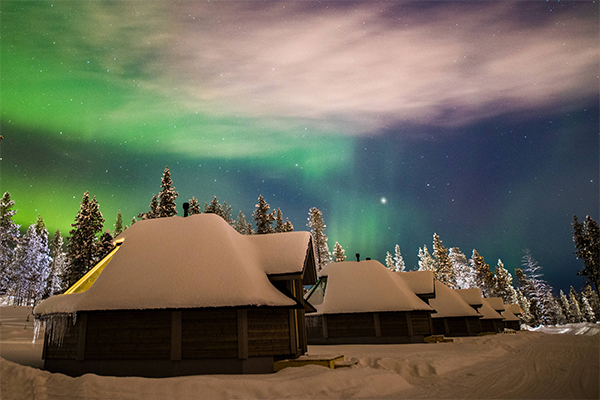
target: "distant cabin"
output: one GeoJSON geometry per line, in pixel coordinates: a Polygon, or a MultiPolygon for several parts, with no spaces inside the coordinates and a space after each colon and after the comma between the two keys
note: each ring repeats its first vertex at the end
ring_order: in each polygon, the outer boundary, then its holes
{"type": "Polygon", "coordinates": [[[336,262],[327,265],[319,272],[319,280],[305,298],[318,311],[306,315],[306,319],[309,344],[380,343],[401,343],[424,342],[424,337],[432,334],[431,312],[432,308],[420,299],[409,287],[400,274],[391,271],[375,260],[336,262]]]}
{"type": "Polygon", "coordinates": [[[429,303],[435,312],[432,316],[434,333],[449,336],[465,336],[476,335],[482,331],[480,323],[481,314],[464,300],[461,294],[457,291],[436,280],[435,283],[435,298],[431,299],[429,303]]]}
{"type": "Polygon", "coordinates": [[[46,324],[43,355],[45,369],[74,376],[90,373],[102,375],[159,377],[201,374],[263,373],[272,372],[274,360],[297,357],[307,352],[307,339],[304,316],[307,305],[303,298],[303,286],[316,284],[315,258],[311,235],[307,231],[264,235],[241,235],[215,213],[144,220],[133,225],[118,236],[119,246],[65,294],[51,297],[38,305],[33,312],[46,324]]]}
{"type": "Polygon", "coordinates": [[[483,298],[483,304],[481,308],[480,313],[483,315],[480,321],[481,321],[482,331],[487,333],[492,332],[498,333],[504,331],[504,317],[499,313],[504,311],[504,307],[503,302],[501,298],[483,298]]]}
{"type": "Polygon", "coordinates": [[[520,330],[520,320],[519,315],[523,314],[519,304],[505,304],[505,310],[501,314],[504,319],[504,324],[505,328],[516,330],[520,330]]]}

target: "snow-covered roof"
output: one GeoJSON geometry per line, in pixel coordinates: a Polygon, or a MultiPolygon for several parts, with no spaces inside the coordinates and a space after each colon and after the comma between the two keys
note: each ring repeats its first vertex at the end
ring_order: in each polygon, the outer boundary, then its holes
{"type": "Polygon", "coordinates": [[[482,298],[483,302],[482,306],[479,310],[479,313],[483,315],[484,316],[480,319],[503,319],[503,316],[496,311],[490,303],[489,298],[482,298]]]}
{"type": "Polygon", "coordinates": [[[480,307],[482,304],[482,299],[481,290],[477,288],[473,288],[469,289],[454,289],[461,297],[465,302],[471,306],[480,307]]]}
{"type": "Polygon", "coordinates": [[[520,321],[520,319],[513,313],[508,309],[505,309],[507,310],[501,312],[501,314],[504,320],[507,321],[520,321]]]}
{"type": "Polygon", "coordinates": [[[320,272],[320,277],[327,277],[327,284],[323,302],[319,305],[314,305],[318,314],[345,313],[397,311],[432,310],[426,303],[419,299],[400,275],[391,271],[376,260],[367,260],[358,262],[353,261],[329,263],[320,272]]]}
{"type": "Polygon", "coordinates": [[[492,306],[494,310],[500,312],[505,310],[505,306],[503,302],[503,299],[499,297],[489,297],[491,298],[487,298],[488,303],[492,306]]]}
{"type": "Polygon", "coordinates": [[[402,276],[402,277],[416,295],[434,294],[434,275],[432,271],[407,271],[405,272],[398,272],[396,273],[402,276]]]}
{"type": "Polygon", "coordinates": [[[522,313],[522,310],[518,304],[506,304],[505,307],[505,309],[516,315],[518,315],[522,313]]]}
{"type": "Polygon", "coordinates": [[[437,313],[432,314],[432,318],[456,317],[477,316],[481,315],[468,304],[463,299],[457,292],[444,284],[436,280],[435,283],[435,298],[430,299],[429,303],[437,313]]]}
{"type": "Polygon", "coordinates": [[[66,313],[88,310],[142,309],[240,306],[253,305],[276,306],[292,306],[297,303],[283,294],[270,283],[267,274],[272,273],[301,273],[311,240],[309,232],[300,232],[266,235],[272,237],[265,239],[240,234],[216,214],[200,214],[187,217],[173,217],[144,220],[132,225],[119,236],[124,242],[90,288],[81,293],[54,296],[40,303],[35,309],[35,314],[66,313]]]}

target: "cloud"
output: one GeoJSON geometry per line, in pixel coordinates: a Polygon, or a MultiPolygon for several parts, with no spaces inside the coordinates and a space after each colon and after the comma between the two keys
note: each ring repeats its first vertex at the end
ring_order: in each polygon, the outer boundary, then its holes
{"type": "MultiPolygon", "coordinates": [[[[472,7],[468,4],[444,2],[433,8],[419,10],[415,5],[359,3],[344,7],[307,6],[304,2],[262,4],[260,11],[254,8],[254,2],[220,2],[207,5],[189,2],[182,8],[174,8],[172,17],[179,27],[165,66],[188,96],[187,106],[216,114],[233,113],[252,118],[294,118],[308,124],[335,123],[347,134],[359,134],[402,123],[437,126],[462,126],[490,116],[571,107],[597,93],[598,41],[596,16],[565,10],[526,25],[518,3],[494,2],[472,7]]],[[[526,12],[537,13],[548,11],[528,5],[526,12]]]]}

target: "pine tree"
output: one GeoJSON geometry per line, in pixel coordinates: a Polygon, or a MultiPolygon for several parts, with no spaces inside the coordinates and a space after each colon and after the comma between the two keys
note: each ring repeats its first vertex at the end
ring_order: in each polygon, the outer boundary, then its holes
{"type": "Polygon", "coordinates": [[[394,271],[395,269],[395,267],[393,257],[390,253],[389,250],[386,254],[385,260],[386,266],[389,270],[394,271]]]}
{"type": "Polygon", "coordinates": [[[537,322],[546,325],[552,323],[555,317],[556,311],[556,306],[555,301],[550,301],[555,298],[551,295],[552,288],[546,281],[542,279],[541,267],[533,258],[529,250],[527,250],[522,260],[523,270],[517,269],[516,272],[520,282],[524,293],[531,303],[530,307],[533,315],[537,322]]]}
{"type": "Polygon", "coordinates": [[[11,200],[9,192],[7,190],[0,201],[0,294],[5,293],[8,287],[8,281],[10,276],[12,275],[10,270],[9,270],[15,247],[17,245],[20,234],[19,231],[20,226],[13,222],[12,217],[16,214],[17,210],[11,210],[15,203],[11,200]]]}
{"type": "Polygon", "coordinates": [[[284,227],[285,221],[284,223],[282,213],[279,207],[276,211],[275,216],[275,232],[278,233],[284,232],[284,227]]]}
{"type": "Polygon", "coordinates": [[[346,258],[345,251],[340,244],[336,241],[334,248],[333,254],[334,262],[341,262],[345,261],[346,258]]]}
{"type": "Polygon", "coordinates": [[[102,260],[105,256],[109,254],[115,247],[114,243],[114,239],[110,232],[110,230],[106,230],[101,236],[98,241],[97,252],[96,257],[98,261],[102,260]]]}
{"type": "Polygon", "coordinates": [[[587,298],[583,294],[581,297],[581,310],[583,318],[588,322],[594,322],[596,321],[596,317],[594,312],[587,298]]]}
{"type": "Polygon", "coordinates": [[[317,253],[317,270],[319,271],[330,262],[331,258],[327,243],[327,237],[325,233],[326,224],[324,222],[322,216],[322,212],[315,207],[312,207],[309,211],[308,223],[307,226],[311,228],[311,233],[314,241],[314,245],[317,253]]]}
{"type": "Polygon", "coordinates": [[[590,305],[595,316],[596,320],[600,320],[600,299],[597,293],[593,290],[589,284],[587,284],[584,289],[582,293],[582,295],[586,297],[590,305]]]}
{"type": "Polygon", "coordinates": [[[404,272],[406,268],[405,263],[401,254],[400,247],[397,243],[395,246],[395,252],[394,261],[395,271],[400,272],[404,272]]]}
{"type": "Polygon", "coordinates": [[[171,174],[169,168],[166,166],[161,180],[161,189],[159,195],[158,217],[169,217],[173,216],[177,214],[175,199],[177,198],[178,194],[173,186],[173,182],[170,176],[171,174]]]}
{"type": "Polygon", "coordinates": [[[450,260],[454,274],[456,278],[456,288],[460,289],[464,289],[477,288],[474,275],[471,269],[471,266],[465,255],[460,250],[458,247],[453,247],[449,249],[448,256],[450,260]]]}
{"type": "Polygon", "coordinates": [[[571,322],[572,316],[571,312],[570,311],[570,306],[569,302],[562,289],[561,288],[559,295],[559,303],[563,314],[566,320],[566,322],[571,322]]]}
{"type": "Polygon", "coordinates": [[[241,234],[248,234],[247,231],[247,222],[245,216],[241,210],[240,210],[237,217],[236,222],[235,229],[241,234]]]}
{"type": "Polygon", "coordinates": [[[248,222],[247,225],[246,234],[248,235],[252,235],[256,234],[252,226],[252,223],[248,222]]]}
{"type": "Polygon", "coordinates": [[[600,229],[597,222],[588,215],[583,223],[579,223],[577,216],[574,216],[573,229],[573,238],[576,249],[575,253],[578,259],[584,260],[584,268],[578,272],[578,275],[586,277],[586,283],[594,284],[596,292],[600,294],[600,229]]]}
{"type": "Polygon", "coordinates": [[[498,259],[498,263],[495,270],[494,285],[495,283],[494,294],[497,297],[501,297],[506,304],[510,304],[512,297],[514,288],[512,288],[512,283],[513,279],[512,276],[504,266],[504,265],[500,259],[498,259]]]}
{"type": "Polygon", "coordinates": [[[196,200],[195,196],[193,196],[189,201],[189,210],[188,208],[189,215],[193,215],[200,214],[201,212],[200,205],[197,198],[196,200]]]}
{"type": "Polygon", "coordinates": [[[217,196],[213,196],[213,200],[209,203],[205,203],[204,209],[204,213],[210,213],[219,214],[220,212],[221,207],[217,199],[217,196]]]}
{"type": "Polygon", "coordinates": [[[286,222],[284,224],[283,228],[283,232],[291,232],[295,229],[294,228],[291,222],[290,222],[288,218],[286,218],[286,222]]]}
{"type": "Polygon", "coordinates": [[[572,285],[570,288],[569,301],[569,305],[571,318],[570,322],[577,323],[582,322],[583,318],[579,304],[578,297],[575,290],[572,285]]]}
{"type": "Polygon", "coordinates": [[[494,276],[490,270],[489,265],[485,263],[484,259],[474,248],[470,261],[471,269],[473,272],[476,286],[480,289],[484,297],[493,297],[494,293],[493,292],[495,286],[494,281],[494,276]]]}
{"type": "Polygon", "coordinates": [[[456,278],[449,258],[447,249],[442,244],[442,242],[437,233],[434,233],[433,238],[433,257],[435,262],[434,264],[435,268],[434,272],[436,279],[452,288],[456,288],[456,278]]]}
{"type": "Polygon", "coordinates": [[[419,259],[418,263],[419,267],[418,271],[434,271],[435,268],[434,261],[428,250],[426,245],[424,245],[423,249],[419,248],[418,255],[419,259]]]}
{"type": "Polygon", "coordinates": [[[51,261],[49,267],[50,272],[46,280],[44,292],[42,298],[47,298],[52,296],[57,293],[61,292],[63,289],[63,278],[65,274],[66,260],[66,255],[63,250],[63,239],[59,230],[57,230],[54,236],[52,243],[50,254],[51,261]]]}
{"type": "Polygon", "coordinates": [[[523,323],[527,325],[532,326],[537,325],[537,321],[534,316],[531,312],[531,303],[523,293],[520,289],[516,289],[518,303],[522,311],[520,318],[523,323]]]}
{"type": "Polygon", "coordinates": [[[115,225],[114,236],[115,238],[123,232],[123,225],[122,214],[120,210],[119,210],[117,214],[115,225]]]}
{"type": "Polygon", "coordinates": [[[270,208],[269,204],[265,201],[261,194],[258,199],[258,203],[255,205],[256,209],[253,213],[253,219],[256,223],[256,234],[269,234],[275,232],[271,224],[275,219],[274,212],[269,212],[270,208]]]}
{"type": "Polygon", "coordinates": [[[102,214],[99,210],[99,206],[95,197],[91,201],[87,190],[83,196],[79,211],[71,230],[69,240],[67,247],[67,257],[69,264],[66,279],[66,284],[68,288],[75,283],[90,269],[91,269],[97,260],[96,254],[97,242],[97,234],[102,232],[104,220],[102,214]]]}
{"type": "MultiPolygon", "coordinates": [[[[138,218],[141,218],[142,220],[158,218],[159,216],[159,204],[158,195],[154,194],[152,198],[150,204],[150,211],[145,213],[142,213],[138,214],[138,218]]],[[[132,224],[135,223],[135,218],[132,220],[132,224]]]]}

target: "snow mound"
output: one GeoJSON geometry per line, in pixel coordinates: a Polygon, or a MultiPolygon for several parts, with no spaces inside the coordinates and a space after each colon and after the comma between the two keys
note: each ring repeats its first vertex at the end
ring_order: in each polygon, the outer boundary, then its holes
{"type": "Polygon", "coordinates": [[[434,275],[432,271],[406,271],[402,272],[397,272],[409,286],[414,293],[418,295],[433,294],[435,289],[434,286],[434,275]]]}
{"type": "Polygon", "coordinates": [[[582,323],[570,323],[562,325],[553,325],[547,326],[541,325],[537,327],[523,326],[522,329],[531,331],[540,332],[548,334],[562,334],[573,335],[594,336],[600,334],[600,323],[593,323],[586,322],[582,323]]]}
{"type": "Polygon", "coordinates": [[[438,281],[435,281],[435,291],[436,297],[429,301],[430,305],[435,309],[436,313],[432,314],[432,318],[479,316],[481,315],[466,302],[463,299],[458,292],[438,281]]]}
{"type": "Polygon", "coordinates": [[[482,299],[481,290],[477,288],[473,288],[469,289],[454,289],[461,297],[465,302],[471,306],[479,307],[482,306],[482,299]]]}
{"type": "Polygon", "coordinates": [[[484,316],[480,319],[498,319],[502,320],[503,318],[501,314],[496,311],[492,305],[492,304],[496,304],[497,307],[497,302],[493,301],[489,301],[493,299],[487,298],[483,298],[482,300],[483,306],[479,309],[479,313],[483,315],[484,316]]]}
{"type": "Polygon", "coordinates": [[[330,263],[323,268],[320,273],[321,278],[327,276],[327,284],[323,303],[315,306],[319,314],[326,313],[345,313],[399,311],[432,310],[429,306],[417,297],[404,280],[401,275],[391,271],[375,260],[366,260],[361,262],[351,261],[330,263]]]}
{"type": "Polygon", "coordinates": [[[89,310],[146,309],[240,306],[254,305],[271,306],[291,306],[297,303],[285,296],[270,283],[267,275],[273,273],[289,273],[302,271],[311,237],[308,232],[297,232],[269,235],[265,238],[241,235],[220,217],[214,214],[200,214],[187,217],[160,218],[141,221],[131,226],[119,236],[124,242],[92,286],[86,292],[55,296],[40,303],[35,309],[35,314],[68,313],[89,310]]]}

